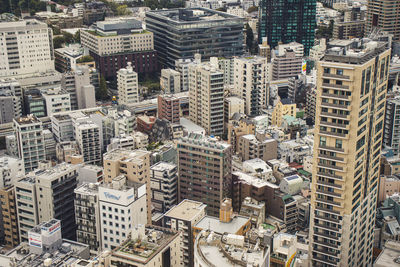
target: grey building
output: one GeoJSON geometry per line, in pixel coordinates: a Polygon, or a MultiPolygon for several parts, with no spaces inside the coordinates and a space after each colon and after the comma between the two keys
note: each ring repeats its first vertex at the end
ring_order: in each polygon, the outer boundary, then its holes
{"type": "Polygon", "coordinates": [[[208,59],[213,56],[222,57],[229,57],[243,55],[243,27],[244,19],[233,15],[204,8],[182,8],[180,9],[158,10],[150,11],[146,13],[146,26],[148,30],[154,33],[154,47],[158,54],[160,63],[164,67],[172,68],[175,64],[175,60],[193,58],[195,53],[200,53],[203,59],[208,59]]]}
{"type": "Polygon", "coordinates": [[[395,156],[399,155],[400,149],[400,97],[396,97],[387,100],[386,106],[384,134],[383,143],[385,145],[392,148],[395,156]]]}

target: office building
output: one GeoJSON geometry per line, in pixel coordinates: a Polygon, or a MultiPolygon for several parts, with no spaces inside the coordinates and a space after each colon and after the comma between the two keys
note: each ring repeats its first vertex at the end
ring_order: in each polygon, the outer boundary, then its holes
{"type": "Polygon", "coordinates": [[[73,123],[74,129],[74,138],[78,146],[80,153],[83,157],[85,163],[92,164],[101,164],[101,157],[102,145],[100,131],[99,126],[90,120],[82,121],[84,120],[78,120],[73,123]]]}
{"type": "Polygon", "coordinates": [[[147,220],[146,216],[147,212],[146,203],[146,185],[143,183],[138,183],[131,181],[129,181],[125,175],[120,175],[112,179],[111,183],[104,183],[99,186],[99,202],[101,214],[101,239],[102,248],[113,250],[119,246],[123,241],[127,239],[129,235],[136,226],[146,224],[147,220]]]}
{"type": "Polygon", "coordinates": [[[202,219],[206,214],[205,210],[207,206],[201,202],[199,202],[187,199],[184,199],[176,206],[172,208],[167,212],[165,214],[163,218],[163,225],[176,231],[182,231],[181,248],[183,252],[183,262],[184,266],[193,267],[194,265],[194,261],[193,257],[194,251],[194,240],[193,229],[194,225],[202,219]]]}
{"type": "Polygon", "coordinates": [[[150,31],[154,33],[154,47],[158,53],[159,60],[163,68],[173,68],[175,64],[175,60],[193,58],[195,53],[201,54],[202,58],[207,60],[211,57],[229,57],[243,55],[243,27],[244,19],[233,15],[204,8],[179,8],[181,9],[153,10],[146,13],[146,28],[150,31]]]}
{"type": "Polygon", "coordinates": [[[22,91],[19,83],[15,81],[5,82],[0,82],[0,124],[9,123],[15,118],[19,118],[22,114],[22,91]]]}
{"type": "Polygon", "coordinates": [[[363,38],[364,36],[365,24],[365,20],[357,20],[355,21],[338,21],[334,23],[333,30],[333,39],[346,39],[359,38],[363,38]]]}
{"type": "Polygon", "coordinates": [[[279,42],[286,44],[292,42],[300,43],[304,45],[304,52],[307,57],[309,54],[309,50],[314,44],[314,40],[316,24],[316,0],[298,0],[291,2],[287,0],[280,0],[276,1],[272,0],[260,0],[259,19],[259,32],[258,36],[260,44],[263,37],[267,37],[268,44],[271,48],[275,48],[279,42]]]}
{"type": "Polygon", "coordinates": [[[35,183],[35,178],[31,176],[27,176],[20,179],[15,182],[15,195],[17,211],[18,219],[18,227],[20,242],[28,242],[28,231],[33,228],[39,223],[38,211],[37,204],[38,206],[37,197],[35,183]]]}
{"type": "Polygon", "coordinates": [[[177,167],[175,164],[164,162],[159,162],[151,166],[150,170],[151,188],[151,197],[152,205],[157,212],[164,213],[170,209],[173,206],[177,204],[178,194],[178,184],[177,167]]]}
{"type": "Polygon", "coordinates": [[[28,115],[32,114],[38,118],[47,116],[46,115],[46,104],[44,98],[41,93],[42,92],[38,89],[28,89],[24,90],[24,109],[23,114],[28,115]]]}
{"type": "Polygon", "coordinates": [[[217,215],[219,211],[220,203],[222,199],[229,195],[229,190],[228,186],[231,179],[231,160],[232,154],[230,145],[220,142],[213,138],[191,133],[189,136],[181,138],[177,143],[178,161],[178,171],[179,175],[178,190],[179,200],[188,199],[202,202],[207,205],[207,214],[213,215],[217,215]]]}
{"type": "Polygon", "coordinates": [[[158,95],[157,100],[158,104],[158,108],[157,110],[159,119],[165,119],[172,123],[179,123],[180,121],[180,98],[172,95],[158,95]]]}
{"type": "Polygon", "coordinates": [[[160,83],[160,87],[164,94],[172,94],[181,92],[181,76],[180,72],[177,71],[172,69],[162,69],[161,72],[160,83]]]}
{"type": "Polygon", "coordinates": [[[89,29],[85,30],[81,30],[81,44],[89,49],[89,53],[94,59],[96,63],[96,67],[100,72],[103,77],[114,79],[119,69],[126,67],[128,62],[131,62],[133,70],[137,73],[150,73],[158,70],[157,54],[154,50],[153,37],[153,33],[143,29],[141,22],[131,18],[125,18],[123,19],[114,19],[103,21],[98,21],[89,29]]]}
{"type": "Polygon", "coordinates": [[[224,100],[224,117],[225,129],[227,129],[227,124],[233,117],[235,113],[237,113],[244,114],[245,108],[244,109],[245,103],[244,105],[245,101],[241,98],[236,96],[229,96],[231,97],[226,97],[224,100]]]}
{"type": "Polygon", "coordinates": [[[394,156],[400,155],[400,119],[399,121],[400,113],[400,97],[396,97],[394,98],[389,98],[386,103],[385,122],[383,140],[383,144],[388,147],[392,148],[394,156]]]}
{"type": "Polygon", "coordinates": [[[272,63],[272,80],[282,80],[297,76],[302,73],[302,69],[303,61],[302,57],[296,56],[296,51],[289,49],[285,49],[279,53],[273,58],[272,63]]]}
{"type": "Polygon", "coordinates": [[[57,144],[53,134],[50,130],[46,129],[42,131],[44,132],[43,133],[45,148],[45,156],[46,160],[52,160],[56,159],[56,146],[57,144]]]}
{"type": "Polygon", "coordinates": [[[54,89],[49,89],[41,92],[41,94],[44,99],[46,106],[46,112],[47,116],[51,116],[55,113],[66,112],[71,111],[71,107],[70,94],[60,88],[52,88],[54,89]]]}
{"type": "Polygon", "coordinates": [[[181,59],[183,58],[175,60],[175,65],[174,65],[176,72],[177,70],[180,74],[180,78],[181,90],[183,92],[185,92],[189,90],[189,65],[190,65],[195,62],[193,58],[181,59]]]}
{"type": "Polygon", "coordinates": [[[89,245],[89,248],[92,255],[97,255],[102,248],[101,237],[101,228],[99,204],[99,183],[85,183],[78,187],[74,190],[75,196],[74,207],[75,205],[75,210],[76,232],[77,242],[83,243],[89,245]]]}
{"type": "Polygon", "coordinates": [[[0,231],[0,238],[3,245],[7,248],[11,248],[16,247],[19,243],[18,219],[16,202],[15,195],[15,190],[14,186],[9,186],[0,188],[1,210],[0,231]]]}
{"type": "Polygon", "coordinates": [[[87,245],[62,238],[61,234],[62,230],[60,224],[60,220],[52,219],[37,225],[29,232],[29,242],[24,242],[12,250],[8,251],[0,256],[0,260],[3,266],[22,266],[39,267],[43,266],[68,263],[72,266],[87,266],[94,263],[88,260],[90,259],[89,248],[87,245]]]}
{"type": "Polygon", "coordinates": [[[383,31],[393,35],[393,41],[400,41],[400,18],[398,15],[398,9],[400,1],[396,0],[381,0],[375,1],[369,0],[367,4],[366,27],[365,26],[366,33],[370,33],[375,29],[379,29],[383,31]]]}
{"type": "Polygon", "coordinates": [[[121,69],[117,72],[117,76],[118,96],[119,96],[118,101],[119,104],[129,106],[138,103],[140,99],[139,96],[138,80],[138,76],[136,72],[132,68],[131,62],[128,62],[126,68],[121,69]]]}
{"type": "Polygon", "coordinates": [[[373,265],[373,247],[376,209],[383,130],[390,51],[387,47],[387,43],[365,39],[361,40],[355,39],[347,46],[329,46],[324,56],[318,64],[317,91],[316,124],[314,135],[315,144],[313,157],[316,162],[312,169],[313,177],[311,189],[312,193],[311,201],[310,242],[309,252],[313,266],[362,266],[373,265]]]}
{"type": "Polygon", "coordinates": [[[43,129],[42,122],[37,119],[34,115],[30,115],[26,117],[22,117],[18,119],[14,119],[14,127],[18,149],[19,158],[23,160],[26,173],[37,168],[39,162],[45,159],[45,147],[43,133],[43,129]]]}
{"type": "Polygon", "coordinates": [[[62,236],[67,239],[76,240],[76,227],[74,209],[74,191],[78,183],[77,179],[79,166],[75,165],[70,165],[66,163],[64,163],[48,168],[45,170],[39,170],[34,173],[37,196],[37,209],[39,222],[47,221],[55,218],[61,221],[62,231],[62,236]]]}
{"type": "Polygon", "coordinates": [[[267,84],[268,80],[267,73],[267,63],[266,58],[254,56],[252,57],[234,58],[234,92],[244,100],[245,108],[245,114],[249,116],[256,116],[261,114],[261,110],[266,107],[268,102],[267,95],[267,84]]]}
{"type": "Polygon", "coordinates": [[[125,241],[112,252],[109,258],[111,263],[110,267],[125,266],[149,267],[156,266],[170,266],[183,267],[181,256],[181,252],[180,243],[181,237],[179,232],[170,229],[149,225],[140,225],[132,230],[129,236],[125,241]],[[146,239],[146,243],[142,241],[146,239]]]}
{"type": "Polygon", "coordinates": [[[150,173],[150,152],[142,150],[133,150],[135,151],[121,149],[117,149],[106,153],[103,157],[104,174],[104,178],[106,183],[111,183],[112,179],[122,174],[126,176],[128,181],[137,182],[146,184],[147,222],[150,223],[151,221],[151,196],[150,173]]]}
{"type": "Polygon", "coordinates": [[[208,63],[200,63],[189,66],[189,119],[196,124],[204,128],[209,135],[222,135],[224,130],[224,75],[222,71],[208,63]]]}
{"type": "Polygon", "coordinates": [[[0,51],[3,51],[0,55],[0,77],[6,77],[33,73],[38,72],[45,72],[49,70],[54,70],[54,55],[52,38],[53,36],[52,30],[46,25],[48,24],[32,19],[22,20],[8,13],[5,13],[0,16],[0,51]]]}

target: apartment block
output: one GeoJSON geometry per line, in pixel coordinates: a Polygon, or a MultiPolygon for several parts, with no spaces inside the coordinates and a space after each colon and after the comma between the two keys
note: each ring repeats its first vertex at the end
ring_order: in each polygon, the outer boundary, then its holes
{"type": "Polygon", "coordinates": [[[266,107],[268,102],[267,81],[268,83],[267,69],[267,63],[266,58],[255,56],[253,57],[234,58],[234,92],[244,100],[245,104],[245,114],[249,116],[256,116],[261,114],[261,109],[266,107]]]}
{"type": "Polygon", "coordinates": [[[19,158],[23,160],[26,173],[37,168],[39,162],[45,159],[45,147],[43,133],[43,129],[42,122],[33,115],[28,115],[30,116],[14,119],[14,127],[18,149],[19,158]]]}
{"type": "Polygon", "coordinates": [[[255,135],[251,134],[244,135],[239,138],[238,144],[238,148],[237,152],[243,161],[258,158],[267,161],[272,159],[276,159],[278,155],[278,142],[274,139],[270,138],[266,138],[265,136],[259,134],[255,135]]]}
{"type": "Polygon", "coordinates": [[[33,176],[27,176],[22,178],[15,182],[15,195],[16,203],[18,218],[18,227],[20,242],[28,242],[28,231],[33,228],[39,223],[38,206],[37,196],[36,192],[35,179],[33,176]]]}
{"type": "Polygon", "coordinates": [[[157,111],[158,113],[158,118],[161,119],[165,119],[172,123],[179,123],[180,121],[180,98],[176,97],[172,95],[158,95],[157,99],[158,107],[157,111]]]}
{"type": "Polygon", "coordinates": [[[147,267],[156,266],[174,266],[179,267],[183,266],[181,259],[181,250],[180,245],[181,235],[176,231],[160,227],[148,225],[146,226],[140,224],[137,228],[132,230],[132,232],[126,240],[111,253],[110,258],[110,267],[127,266],[147,267]],[[144,254],[143,250],[148,252],[144,254]],[[148,240],[145,242],[141,241],[143,240],[148,240]],[[137,246],[141,243],[141,247],[137,246]]]}
{"type": "Polygon", "coordinates": [[[173,230],[182,232],[181,248],[183,252],[183,261],[184,266],[193,267],[194,265],[194,241],[193,228],[206,214],[206,205],[201,202],[199,202],[187,199],[184,199],[177,205],[166,212],[163,218],[163,225],[173,230]]]}
{"type": "Polygon", "coordinates": [[[1,213],[2,217],[0,221],[0,238],[4,240],[2,240],[3,245],[7,248],[11,248],[16,247],[19,243],[19,238],[17,208],[15,196],[15,190],[14,186],[7,186],[9,187],[4,187],[0,189],[1,209],[1,213]]]}
{"type": "Polygon", "coordinates": [[[128,181],[142,183],[146,183],[147,222],[150,223],[151,221],[151,201],[150,158],[150,152],[142,150],[133,150],[135,151],[121,149],[117,149],[106,153],[103,155],[104,177],[106,183],[112,183],[112,179],[120,175],[125,175],[128,181]]]}
{"type": "Polygon", "coordinates": [[[197,134],[190,134],[189,136],[184,137],[177,141],[178,165],[179,180],[178,185],[178,192],[179,200],[188,199],[202,202],[207,205],[207,213],[211,215],[217,215],[219,212],[220,203],[222,199],[229,195],[229,185],[231,178],[231,166],[232,154],[230,145],[216,140],[215,138],[207,137],[197,134]]]}
{"type": "Polygon", "coordinates": [[[154,33],[154,47],[158,52],[159,59],[161,64],[164,68],[172,68],[175,64],[175,60],[192,58],[195,53],[200,53],[205,60],[211,57],[229,57],[243,55],[243,18],[205,8],[182,8],[180,9],[154,10],[146,13],[146,28],[150,31],[154,33]],[[219,35],[219,39],[214,37],[219,35]]]}
{"type": "Polygon", "coordinates": [[[4,52],[1,57],[0,64],[0,77],[4,77],[27,74],[38,72],[45,72],[48,70],[54,70],[54,55],[52,38],[53,36],[52,30],[47,25],[47,24],[34,19],[30,19],[22,20],[9,13],[5,13],[0,16],[0,50],[4,52]]]}
{"type": "Polygon", "coordinates": [[[160,84],[161,90],[162,90],[164,94],[172,94],[181,92],[181,76],[180,72],[177,71],[172,69],[162,69],[161,71],[160,84]]]}
{"type": "Polygon", "coordinates": [[[233,153],[237,152],[239,148],[239,138],[244,135],[256,134],[255,133],[255,122],[250,119],[246,117],[242,117],[242,118],[235,119],[237,118],[231,120],[228,124],[228,142],[232,147],[233,153]]]}
{"type": "Polygon", "coordinates": [[[47,116],[50,116],[56,113],[64,112],[68,112],[71,111],[71,107],[70,94],[60,88],[52,88],[54,89],[49,89],[41,92],[41,94],[44,99],[46,106],[46,112],[47,116]]]}
{"type": "Polygon", "coordinates": [[[74,122],[74,137],[77,143],[80,152],[84,159],[84,162],[90,164],[101,164],[101,157],[102,145],[100,139],[100,130],[98,125],[89,120],[86,121],[78,120],[74,122]]]}
{"type": "Polygon", "coordinates": [[[287,98],[283,99],[280,99],[274,108],[272,113],[271,120],[271,125],[274,125],[279,127],[281,126],[284,119],[285,118],[283,117],[288,115],[292,117],[296,117],[296,105],[294,102],[287,98]]]}
{"type": "Polygon", "coordinates": [[[17,179],[17,178],[22,176],[25,174],[25,170],[24,165],[22,160],[18,158],[7,156],[2,156],[4,157],[0,157],[0,188],[12,186],[17,179]]]}
{"type": "Polygon", "coordinates": [[[178,194],[178,177],[177,172],[178,168],[175,164],[164,162],[159,162],[151,166],[150,170],[151,180],[151,190],[152,194],[151,197],[152,205],[157,212],[164,213],[172,207],[177,204],[178,194]]]}
{"type": "Polygon", "coordinates": [[[201,63],[189,66],[189,119],[196,124],[204,128],[209,135],[222,135],[224,130],[224,76],[223,72],[208,63],[201,63]]]}
{"type": "Polygon", "coordinates": [[[136,72],[132,68],[131,62],[128,62],[126,68],[121,69],[117,72],[117,76],[118,96],[119,96],[118,101],[119,104],[129,106],[138,103],[140,99],[139,97],[138,80],[138,76],[136,72]]]}
{"type": "Polygon", "coordinates": [[[62,231],[62,236],[67,239],[76,240],[76,228],[74,208],[74,191],[78,183],[77,178],[79,165],[70,165],[66,163],[64,163],[51,167],[45,170],[39,170],[34,173],[37,198],[37,207],[39,222],[43,222],[55,218],[61,221],[62,231]]]}
{"type": "Polygon", "coordinates": [[[349,46],[339,46],[340,42],[330,44],[324,56],[318,63],[316,123],[314,135],[314,150],[313,157],[316,162],[312,168],[313,177],[311,191],[310,245],[309,250],[313,266],[362,266],[373,265],[373,251],[376,205],[380,172],[380,158],[382,143],[390,51],[387,47],[387,43],[369,39],[360,40],[356,39],[349,42],[349,46]]]}
{"type": "Polygon", "coordinates": [[[129,235],[137,226],[146,224],[147,220],[146,216],[147,212],[146,207],[146,186],[144,183],[140,183],[129,181],[125,175],[120,175],[112,179],[111,183],[107,183],[99,185],[99,201],[101,216],[101,222],[99,226],[101,227],[101,239],[102,248],[113,250],[119,246],[123,241],[127,239],[129,235]]]}
{"type": "Polygon", "coordinates": [[[76,232],[76,237],[77,242],[83,243],[89,245],[90,251],[92,255],[97,255],[99,251],[102,247],[102,237],[100,216],[99,193],[99,183],[85,183],[78,187],[74,190],[75,196],[74,204],[75,210],[76,232]]]}
{"type": "Polygon", "coordinates": [[[284,80],[298,75],[302,73],[302,67],[303,61],[302,57],[297,56],[295,51],[291,49],[286,49],[281,52],[273,58],[272,63],[272,80],[284,80]]]}
{"type": "Polygon", "coordinates": [[[400,155],[400,97],[396,97],[387,99],[385,117],[384,133],[383,140],[383,144],[388,147],[392,148],[394,156],[400,155]]]}
{"type": "Polygon", "coordinates": [[[123,19],[113,19],[102,21],[97,21],[93,28],[81,31],[81,42],[83,46],[88,48],[90,55],[94,58],[97,68],[103,77],[107,78],[115,78],[117,71],[122,68],[126,67],[128,62],[132,62],[133,71],[137,73],[150,73],[158,70],[157,54],[154,49],[153,38],[153,33],[143,29],[141,22],[132,18],[125,18],[123,19]]]}

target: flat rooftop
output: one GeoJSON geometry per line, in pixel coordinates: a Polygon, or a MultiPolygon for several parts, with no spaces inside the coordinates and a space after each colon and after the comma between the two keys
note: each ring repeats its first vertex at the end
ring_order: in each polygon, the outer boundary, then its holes
{"type": "Polygon", "coordinates": [[[136,261],[141,263],[145,262],[146,263],[150,261],[156,254],[170,243],[174,239],[180,234],[175,231],[169,229],[153,226],[146,226],[145,231],[145,236],[148,238],[143,238],[129,239],[126,241],[119,247],[112,252],[112,257],[117,257],[121,256],[125,259],[129,258],[128,259],[134,262],[136,261]]]}
{"type": "Polygon", "coordinates": [[[378,257],[375,262],[374,267],[385,267],[392,266],[390,267],[400,266],[400,242],[392,241],[387,241],[384,248],[381,253],[378,257]]]}
{"type": "Polygon", "coordinates": [[[142,150],[133,150],[135,151],[125,149],[121,149],[117,148],[104,154],[103,157],[104,160],[117,160],[125,162],[131,162],[142,163],[145,156],[150,154],[150,152],[142,150]]]}
{"type": "Polygon", "coordinates": [[[193,220],[198,214],[205,210],[206,206],[206,205],[201,202],[199,202],[187,199],[185,199],[182,201],[177,205],[173,207],[168,211],[165,214],[165,216],[178,219],[180,220],[189,221],[193,220]]]}
{"type": "Polygon", "coordinates": [[[222,234],[223,233],[228,233],[235,234],[251,219],[248,217],[243,216],[239,215],[237,215],[229,222],[221,222],[218,217],[206,216],[198,222],[195,226],[196,228],[213,231],[213,232],[222,234]]]}
{"type": "Polygon", "coordinates": [[[151,165],[151,170],[156,171],[163,171],[167,170],[170,171],[178,167],[174,164],[166,162],[159,162],[157,163],[152,166],[151,165]]]}
{"type": "Polygon", "coordinates": [[[205,8],[195,7],[197,8],[185,8],[162,10],[153,10],[146,13],[146,17],[149,15],[155,15],[163,18],[175,23],[182,24],[188,24],[186,23],[194,24],[203,22],[208,21],[210,22],[232,20],[242,20],[243,18],[223,12],[221,12],[205,8]]]}
{"type": "Polygon", "coordinates": [[[18,124],[22,125],[34,123],[41,123],[41,121],[35,116],[31,114],[32,115],[24,116],[26,117],[22,117],[15,119],[14,119],[18,124]]]}

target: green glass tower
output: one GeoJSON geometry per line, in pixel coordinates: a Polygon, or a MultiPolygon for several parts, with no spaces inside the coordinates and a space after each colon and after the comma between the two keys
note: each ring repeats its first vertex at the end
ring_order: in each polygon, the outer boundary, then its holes
{"type": "Polygon", "coordinates": [[[308,55],[310,48],[314,45],[314,41],[316,24],[316,0],[261,0],[259,12],[260,12],[259,35],[259,41],[261,44],[263,36],[268,38],[268,43],[273,49],[277,46],[279,42],[286,43],[295,41],[304,45],[305,55],[308,55]]]}

